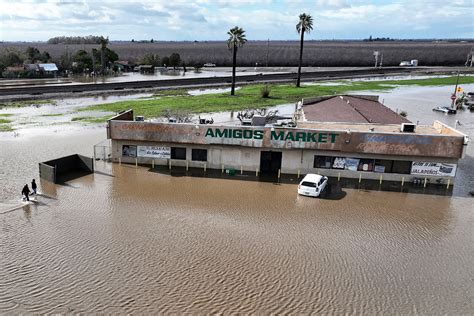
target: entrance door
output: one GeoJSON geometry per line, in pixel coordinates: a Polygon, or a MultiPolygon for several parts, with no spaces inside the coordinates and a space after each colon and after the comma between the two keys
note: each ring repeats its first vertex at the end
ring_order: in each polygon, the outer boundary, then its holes
{"type": "Polygon", "coordinates": [[[278,174],[278,170],[281,169],[282,153],[283,152],[263,151],[261,152],[260,167],[260,171],[262,175],[276,175],[278,174]]]}

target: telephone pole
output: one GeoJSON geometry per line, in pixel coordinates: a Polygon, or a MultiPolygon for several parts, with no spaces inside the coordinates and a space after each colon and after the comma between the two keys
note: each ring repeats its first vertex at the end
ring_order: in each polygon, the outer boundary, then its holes
{"type": "Polygon", "coordinates": [[[267,41],[267,47],[266,62],[266,67],[268,67],[269,50],[269,38],[267,41]]]}

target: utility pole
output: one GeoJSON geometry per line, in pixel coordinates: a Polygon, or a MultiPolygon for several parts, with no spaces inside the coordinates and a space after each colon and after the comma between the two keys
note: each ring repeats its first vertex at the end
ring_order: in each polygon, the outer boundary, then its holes
{"type": "Polygon", "coordinates": [[[95,58],[93,49],[92,48],[91,54],[92,58],[93,72],[93,73],[94,78],[96,74],[95,63],[95,58]]]}
{"type": "Polygon", "coordinates": [[[269,50],[269,38],[267,41],[267,47],[266,62],[266,67],[268,67],[269,50]]]}

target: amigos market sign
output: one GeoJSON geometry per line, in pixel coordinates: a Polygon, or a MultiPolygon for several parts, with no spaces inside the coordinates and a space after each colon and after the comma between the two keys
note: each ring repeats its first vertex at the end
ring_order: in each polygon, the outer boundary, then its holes
{"type": "MultiPolygon", "coordinates": [[[[330,143],[332,144],[336,142],[338,134],[334,133],[320,132],[286,131],[287,130],[281,131],[271,130],[269,136],[270,141],[298,142],[315,143],[330,143]]],[[[244,129],[218,128],[208,128],[205,134],[205,138],[217,139],[254,140],[265,140],[263,139],[269,135],[264,130],[244,129]]]]}

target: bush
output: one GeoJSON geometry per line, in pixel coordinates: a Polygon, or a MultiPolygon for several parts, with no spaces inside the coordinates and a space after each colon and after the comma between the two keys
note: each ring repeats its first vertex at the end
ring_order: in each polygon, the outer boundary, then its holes
{"type": "Polygon", "coordinates": [[[408,114],[406,111],[402,111],[398,114],[401,116],[406,118],[408,114]]]}
{"type": "Polygon", "coordinates": [[[262,98],[269,98],[270,93],[271,89],[271,86],[267,84],[266,84],[261,88],[260,93],[262,98]]]}

